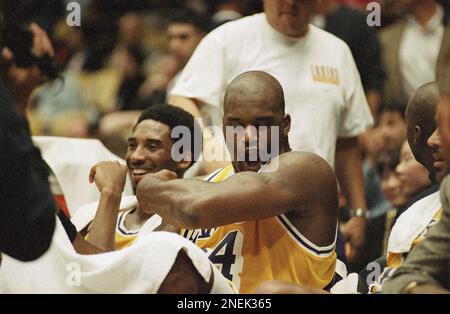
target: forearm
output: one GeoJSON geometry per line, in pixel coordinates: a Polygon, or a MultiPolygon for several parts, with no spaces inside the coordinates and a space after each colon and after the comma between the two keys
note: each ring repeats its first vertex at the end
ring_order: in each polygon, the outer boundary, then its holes
{"type": "Polygon", "coordinates": [[[78,233],[73,243],[73,246],[75,250],[78,254],[85,255],[91,255],[103,253],[107,252],[95,246],[91,243],[84,239],[81,234],[78,233]]]}
{"type": "Polygon", "coordinates": [[[179,107],[190,113],[195,117],[193,118],[201,118],[201,111],[200,104],[192,99],[190,98],[179,96],[170,96],[168,100],[169,104],[174,106],[179,107]]]}
{"type": "Polygon", "coordinates": [[[244,221],[264,219],[294,209],[295,200],[300,197],[307,202],[307,198],[300,195],[306,192],[295,189],[295,192],[275,183],[269,183],[267,176],[260,173],[243,172],[235,175],[222,182],[214,183],[201,181],[196,179],[163,181],[151,176],[147,176],[141,180],[137,188],[137,196],[140,208],[145,212],[158,214],[168,223],[176,227],[188,229],[209,228],[244,221]]]}
{"type": "Polygon", "coordinates": [[[336,152],[336,174],[343,190],[348,199],[348,206],[353,209],[361,208],[366,210],[367,208],[364,192],[364,184],[361,155],[356,137],[355,139],[347,139],[338,141],[336,152]]]}
{"type": "Polygon", "coordinates": [[[121,199],[121,194],[119,191],[104,189],[101,193],[99,205],[88,236],[88,241],[95,246],[106,252],[113,251],[115,250],[115,231],[121,199]]]}
{"type": "Polygon", "coordinates": [[[376,117],[378,114],[379,109],[381,106],[382,97],[381,93],[377,90],[371,89],[373,90],[368,90],[366,93],[367,102],[368,102],[373,117],[376,117]]]}
{"type": "Polygon", "coordinates": [[[205,182],[198,180],[184,180],[180,183],[181,180],[164,181],[152,176],[147,176],[137,185],[136,194],[140,209],[141,210],[148,213],[156,213],[162,217],[164,222],[179,228],[194,228],[196,220],[192,213],[193,209],[195,196],[198,194],[194,192],[198,185],[203,185],[205,182]]]}

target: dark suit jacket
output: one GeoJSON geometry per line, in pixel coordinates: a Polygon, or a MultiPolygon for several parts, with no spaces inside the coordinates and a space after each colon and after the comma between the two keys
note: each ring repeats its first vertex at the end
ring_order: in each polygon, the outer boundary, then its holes
{"type": "Polygon", "coordinates": [[[20,260],[27,261],[33,260],[39,257],[48,249],[53,235],[56,207],[47,181],[48,170],[42,159],[39,151],[32,143],[27,122],[16,114],[13,100],[0,81],[0,217],[0,251],[20,260]]]}

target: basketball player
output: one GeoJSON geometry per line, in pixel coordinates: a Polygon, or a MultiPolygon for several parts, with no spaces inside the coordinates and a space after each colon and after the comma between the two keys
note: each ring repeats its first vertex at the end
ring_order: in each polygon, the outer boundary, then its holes
{"type": "Polygon", "coordinates": [[[335,243],[336,239],[338,198],[336,178],[328,163],[315,154],[291,151],[288,139],[290,116],[285,114],[285,107],[283,89],[274,77],[262,71],[250,71],[240,75],[228,85],[224,99],[224,116],[223,121],[225,138],[233,137],[234,141],[226,141],[233,160],[230,166],[214,173],[205,181],[193,179],[185,180],[163,180],[160,174],[150,174],[144,177],[137,186],[137,197],[142,211],[158,213],[168,223],[184,229],[180,233],[207,251],[210,259],[242,293],[251,293],[264,280],[282,280],[321,289],[326,288],[333,281],[336,263],[335,243]],[[261,159],[262,148],[275,148],[274,142],[279,144],[279,151],[272,153],[269,161],[261,159]],[[237,128],[244,131],[234,133],[237,128]]]}
{"type": "MultiPolygon", "coordinates": [[[[100,162],[91,169],[90,181],[95,182],[100,193],[100,201],[89,204],[77,211],[77,215],[71,220],[83,234],[87,234],[87,239],[93,244],[105,251],[119,250],[132,244],[136,239],[142,227],[146,223],[153,230],[161,225],[161,217],[143,212],[139,209],[135,196],[121,196],[124,187],[127,171],[131,177],[134,189],[144,175],[164,169],[172,171],[178,178],[182,178],[184,173],[194,162],[194,150],[185,151],[186,158],[178,161],[173,160],[171,153],[173,142],[171,135],[172,130],[178,126],[188,128],[194,135],[195,121],[192,115],[180,108],[163,104],[151,106],[142,113],[133,129],[132,134],[128,140],[128,147],[126,157],[127,167],[121,165],[117,162],[100,162]]],[[[164,231],[174,231],[165,225],[164,231]]]]}

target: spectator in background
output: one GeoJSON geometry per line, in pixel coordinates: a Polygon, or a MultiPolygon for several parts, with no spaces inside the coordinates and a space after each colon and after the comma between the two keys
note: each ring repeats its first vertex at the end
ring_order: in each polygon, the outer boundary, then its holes
{"type": "Polygon", "coordinates": [[[167,27],[168,47],[169,53],[178,61],[179,67],[178,72],[169,85],[167,91],[167,96],[175,84],[182,70],[185,66],[194,52],[197,46],[203,38],[212,28],[211,22],[207,16],[193,11],[185,10],[180,10],[171,17],[167,27]]]}
{"type": "MultiPolygon", "coordinates": [[[[164,103],[167,95],[176,81],[180,72],[188,61],[198,44],[211,28],[210,20],[202,14],[191,10],[183,9],[175,12],[170,18],[166,29],[167,35],[167,45],[169,54],[163,56],[154,63],[149,75],[145,81],[141,84],[137,93],[137,99],[134,106],[130,103],[123,101],[122,108],[127,108],[127,112],[116,112],[103,116],[99,123],[99,136],[108,148],[121,157],[125,155],[127,145],[126,140],[130,130],[136,121],[142,110],[153,104],[164,103]]],[[[140,83],[140,77],[135,75],[135,87],[140,83]]],[[[135,72],[138,69],[134,67],[135,72]]]]}
{"type": "Polygon", "coordinates": [[[116,57],[115,66],[120,69],[123,79],[118,91],[116,108],[121,111],[130,110],[141,110],[145,109],[145,105],[139,100],[138,93],[139,89],[146,79],[142,72],[142,65],[145,59],[145,55],[141,47],[135,44],[130,44],[120,51],[116,57]]]}
{"type": "Polygon", "coordinates": [[[316,15],[313,19],[314,24],[335,35],[345,41],[349,47],[355,60],[372,114],[376,116],[378,112],[381,102],[382,91],[384,82],[384,74],[381,62],[381,50],[376,33],[376,29],[368,25],[366,19],[366,15],[358,9],[350,7],[337,0],[321,0],[318,5],[316,15]]]}
{"type": "Polygon", "coordinates": [[[442,42],[445,24],[448,24],[450,10],[445,10],[436,0],[401,0],[399,2],[404,10],[408,13],[406,16],[383,30],[380,34],[380,38],[383,51],[383,60],[387,76],[384,93],[386,101],[399,101],[405,104],[416,89],[425,83],[434,81],[436,77],[436,66],[440,47],[442,42]]]}
{"type": "Polygon", "coordinates": [[[386,152],[379,157],[376,166],[376,172],[380,179],[380,192],[384,202],[384,206],[383,211],[376,212],[369,218],[366,239],[366,243],[364,247],[362,256],[358,262],[351,265],[351,271],[359,272],[362,268],[370,262],[385,254],[389,233],[392,227],[396,213],[403,211],[408,203],[411,199],[404,192],[402,184],[396,169],[399,164],[399,148],[398,150],[386,152]]]}
{"type": "Polygon", "coordinates": [[[365,191],[366,198],[370,214],[374,218],[384,214],[389,210],[391,206],[382,193],[380,186],[380,174],[377,170],[377,164],[380,157],[384,154],[392,152],[398,152],[406,138],[406,125],[404,117],[405,106],[399,103],[391,103],[383,104],[380,110],[377,123],[377,127],[367,132],[362,142],[363,148],[366,153],[366,157],[363,164],[365,191]]]}
{"type": "Polygon", "coordinates": [[[65,14],[65,8],[62,0],[19,0],[21,1],[13,0],[5,0],[5,10],[8,14],[8,19],[18,24],[34,22],[41,27],[50,35],[52,34],[53,28],[59,18],[65,14]]]}
{"type": "MultiPolygon", "coordinates": [[[[401,146],[399,160],[397,166],[395,160],[398,155],[398,151],[389,153],[378,160],[378,170],[381,177],[381,188],[385,198],[389,201],[389,205],[388,209],[370,218],[368,222],[368,231],[366,237],[366,244],[362,251],[364,252],[357,264],[352,266],[352,270],[358,271],[370,262],[386,253],[388,239],[393,226],[396,220],[411,204],[431,191],[436,191],[438,186],[433,187],[433,189],[429,190],[431,183],[428,170],[416,160],[406,139],[401,146]]],[[[423,155],[423,151],[427,151],[428,157],[431,157],[428,147],[422,143],[416,150],[423,155]]]]}

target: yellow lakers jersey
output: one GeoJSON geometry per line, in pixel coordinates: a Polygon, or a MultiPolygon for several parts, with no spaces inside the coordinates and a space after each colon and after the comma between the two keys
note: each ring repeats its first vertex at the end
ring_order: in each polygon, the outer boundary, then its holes
{"type": "MultiPolygon", "coordinates": [[[[335,243],[326,247],[320,247],[314,244],[305,237],[293,226],[285,215],[282,215],[262,220],[236,223],[212,229],[181,230],[181,235],[190,240],[206,251],[211,261],[221,270],[222,274],[234,284],[241,293],[254,293],[257,286],[267,280],[280,280],[305,285],[316,288],[324,288],[329,285],[333,278],[336,264],[335,243]]],[[[233,167],[229,166],[212,174],[207,180],[211,182],[218,182],[226,179],[234,174],[233,167]]]]}

